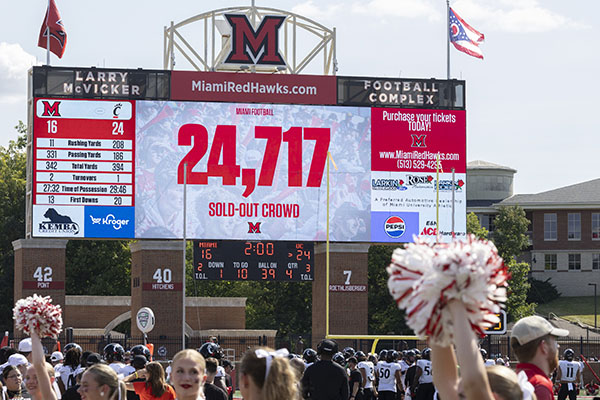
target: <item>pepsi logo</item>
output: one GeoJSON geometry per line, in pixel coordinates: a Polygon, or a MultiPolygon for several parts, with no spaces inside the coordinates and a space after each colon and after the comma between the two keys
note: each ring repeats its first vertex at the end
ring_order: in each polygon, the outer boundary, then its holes
{"type": "Polygon", "coordinates": [[[404,234],[406,230],[406,226],[405,222],[402,218],[395,216],[391,216],[385,221],[384,228],[386,234],[392,238],[400,238],[404,234]]]}

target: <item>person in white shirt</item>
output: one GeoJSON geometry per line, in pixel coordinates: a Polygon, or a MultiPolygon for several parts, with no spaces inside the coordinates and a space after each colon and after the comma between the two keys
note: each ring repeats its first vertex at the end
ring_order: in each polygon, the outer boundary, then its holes
{"type": "Polygon", "coordinates": [[[367,358],[364,352],[358,351],[355,355],[358,361],[357,367],[361,374],[362,375],[364,395],[363,396],[364,400],[374,400],[376,391],[374,393],[373,383],[375,379],[375,369],[374,365],[371,361],[367,361],[367,358]]]}
{"type": "Polygon", "coordinates": [[[117,376],[121,379],[135,372],[135,368],[122,362],[125,352],[123,348],[120,344],[116,343],[111,343],[104,347],[104,358],[111,368],[116,372],[117,376]]]}
{"type": "Polygon", "coordinates": [[[378,362],[376,368],[376,374],[379,380],[378,391],[378,400],[395,400],[397,390],[402,390],[401,381],[400,365],[395,362],[398,356],[397,352],[393,350],[388,350],[386,354],[386,360],[378,362]]]}
{"type": "MultiPolygon", "coordinates": [[[[435,388],[433,384],[433,377],[432,364],[430,358],[431,352],[431,348],[425,348],[422,352],[422,358],[417,361],[417,366],[412,388],[416,388],[416,393],[415,400],[432,400],[435,392],[435,388]]],[[[415,389],[411,391],[415,394],[415,389]]]]}
{"type": "Polygon", "coordinates": [[[582,369],[581,370],[581,365],[578,361],[574,361],[574,351],[571,349],[567,349],[563,352],[564,359],[559,361],[556,380],[560,383],[560,388],[558,394],[558,400],[565,400],[568,396],[570,400],[576,400],[578,390],[577,385],[580,381],[582,369]]]}

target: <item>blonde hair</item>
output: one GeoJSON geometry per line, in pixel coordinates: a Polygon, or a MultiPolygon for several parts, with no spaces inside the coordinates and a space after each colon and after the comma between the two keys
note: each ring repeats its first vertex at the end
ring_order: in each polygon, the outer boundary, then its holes
{"type": "Polygon", "coordinates": [[[206,368],[206,363],[204,358],[198,351],[190,349],[185,349],[176,353],[172,361],[173,365],[180,359],[190,359],[197,363],[201,372],[205,374],[206,368]]]}
{"type": "Polygon", "coordinates": [[[85,371],[85,374],[91,374],[94,380],[99,386],[106,385],[109,387],[109,400],[124,399],[126,396],[126,388],[124,383],[120,382],[116,373],[112,368],[104,364],[94,364],[85,371]]]}
{"type": "Polygon", "coordinates": [[[513,399],[523,399],[523,393],[519,384],[517,374],[509,368],[498,365],[486,367],[488,380],[493,393],[500,395],[504,399],[510,400],[513,399]]]}
{"type": "Polygon", "coordinates": [[[269,369],[268,376],[265,377],[266,367],[266,358],[259,358],[256,354],[256,349],[262,349],[268,352],[272,352],[275,350],[264,347],[260,347],[248,350],[243,357],[241,362],[240,371],[251,378],[254,383],[262,390],[262,400],[269,400],[292,399],[298,398],[298,392],[296,375],[287,358],[283,357],[273,357],[269,369]]]}

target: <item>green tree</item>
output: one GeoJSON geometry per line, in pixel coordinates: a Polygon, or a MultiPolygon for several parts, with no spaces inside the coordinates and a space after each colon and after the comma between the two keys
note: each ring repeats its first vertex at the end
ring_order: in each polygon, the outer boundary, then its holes
{"type": "Polygon", "coordinates": [[[493,240],[498,250],[499,255],[506,261],[518,257],[521,253],[528,245],[528,238],[526,234],[530,220],[526,218],[524,210],[518,206],[500,207],[498,215],[495,220],[495,230],[493,236],[493,240]]]}
{"type": "Polygon", "coordinates": [[[481,226],[479,219],[474,212],[472,212],[467,215],[467,233],[475,235],[478,239],[487,239],[489,233],[486,228],[481,226]]]}
{"type": "Polygon", "coordinates": [[[395,247],[391,246],[373,245],[369,248],[368,261],[368,326],[369,334],[387,334],[392,332],[396,334],[412,333],[405,323],[405,312],[398,309],[394,300],[390,294],[387,286],[388,276],[386,268],[391,262],[391,256],[395,247]]]}
{"type": "Polygon", "coordinates": [[[117,295],[130,295],[131,264],[131,255],[128,241],[110,240],[70,240],[67,245],[66,252],[66,294],[71,295],[102,295],[106,296],[117,295]]]}
{"type": "Polygon", "coordinates": [[[499,255],[503,258],[511,277],[508,283],[507,310],[509,320],[517,320],[528,315],[532,315],[535,311],[536,303],[528,303],[527,299],[531,285],[529,282],[528,277],[530,270],[530,264],[523,262],[517,262],[516,259],[528,245],[528,238],[526,234],[529,223],[522,208],[518,206],[513,206],[509,207],[502,207],[495,221],[496,228],[493,235],[493,240],[498,250],[499,255]]]}
{"type": "Polygon", "coordinates": [[[0,274],[5,290],[0,291],[0,331],[12,330],[12,308],[14,304],[13,291],[14,253],[12,243],[13,241],[24,237],[25,229],[25,199],[26,177],[26,125],[20,120],[15,128],[19,135],[17,139],[9,142],[8,147],[0,147],[0,233],[0,274]]]}
{"type": "Polygon", "coordinates": [[[536,303],[528,303],[527,299],[531,285],[528,279],[530,268],[529,264],[524,262],[518,262],[513,258],[506,264],[511,275],[507,295],[506,307],[509,320],[515,321],[527,316],[533,315],[535,313],[536,303]]]}

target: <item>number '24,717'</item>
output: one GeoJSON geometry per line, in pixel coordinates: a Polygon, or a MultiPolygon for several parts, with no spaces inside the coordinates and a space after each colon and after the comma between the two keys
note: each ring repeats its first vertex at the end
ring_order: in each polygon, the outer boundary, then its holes
{"type": "Polygon", "coordinates": [[[242,196],[247,197],[254,191],[256,185],[261,186],[272,186],[282,141],[287,143],[288,155],[288,187],[302,187],[303,167],[303,140],[314,140],[315,144],[306,183],[306,187],[320,187],[330,142],[330,129],[318,127],[292,127],[284,132],[282,127],[264,126],[255,126],[255,138],[267,140],[257,184],[256,179],[256,172],[254,168],[247,168],[241,169],[236,160],[236,125],[217,125],[207,162],[207,172],[191,171],[206,154],[208,149],[208,131],[202,124],[187,124],[180,127],[178,134],[178,146],[193,146],[178,165],[178,184],[184,184],[184,173],[187,184],[208,185],[208,177],[221,177],[223,185],[234,186],[241,174],[242,184],[245,188],[242,196]]]}

